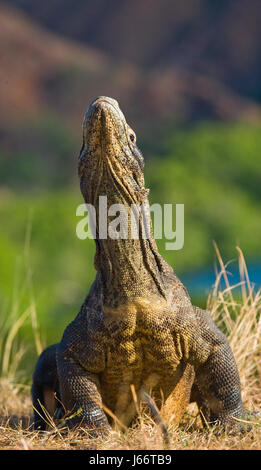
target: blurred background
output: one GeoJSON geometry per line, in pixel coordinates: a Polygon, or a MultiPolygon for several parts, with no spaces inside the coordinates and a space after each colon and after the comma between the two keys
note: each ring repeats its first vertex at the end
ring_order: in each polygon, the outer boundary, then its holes
{"type": "MultiPolygon", "coordinates": [[[[194,302],[204,306],[215,277],[213,239],[217,243],[225,262],[229,262],[230,277],[237,283],[236,264],[236,245],[243,250],[249,269],[250,280],[260,287],[261,281],[261,165],[260,161],[261,145],[261,4],[259,0],[127,0],[54,0],[50,3],[39,0],[11,0],[0,3],[0,219],[0,316],[11,319],[33,305],[33,328],[39,329],[44,346],[60,339],[64,328],[76,315],[95,275],[93,264],[94,244],[92,240],[82,241],[76,237],[76,206],[82,202],[77,175],[77,159],[81,144],[81,123],[86,107],[97,95],[107,95],[117,99],[129,123],[137,133],[139,146],[144,155],[146,184],[150,189],[150,203],[185,204],[185,245],[181,251],[165,251],[165,240],[157,242],[161,253],[173,267],[176,273],[187,286],[194,302]]],[[[33,343],[28,340],[28,356],[33,364],[36,354],[33,343]]],[[[27,318],[23,334],[29,340],[32,335],[31,324],[27,318]]]]}

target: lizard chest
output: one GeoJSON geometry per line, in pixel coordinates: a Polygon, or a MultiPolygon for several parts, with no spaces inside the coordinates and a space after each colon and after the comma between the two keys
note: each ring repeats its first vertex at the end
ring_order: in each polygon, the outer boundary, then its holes
{"type": "Polygon", "coordinates": [[[112,322],[107,333],[108,339],[108,344],[106,356],[106,374],[110,380],[119,379],[124,375],[125,377],[127,369],[132,382],[143,381],[149,373],[154,372],[162,376],[174,373],[182,357],[175,344],[171,330],[167,322],[165,322],[152,314],[133,319],[128,319],[128,321],[112,322]]]}
{"type": "Polygon", "coordinates": [[[132,395],[133,391],[132,386],[134,386],[135,392],[139,399],[143,400],[143,392],[152,393],[157,400],[162,400],[162,394],[166,398],[170,395],[180,377],[180,359],[176,353],[172,336],[170,332],[165,329],[161,330],[157,324],[157,328],[147,322],[137,322],[135,328],[125,327],[114,324],[114,329],[111,333],[106,355],[106,367],[100,378],[101,386],[101,393],[103,401],[109,409],[119,417],[121,421],[127,425],[135,414],[135,406],[132,395]]]}

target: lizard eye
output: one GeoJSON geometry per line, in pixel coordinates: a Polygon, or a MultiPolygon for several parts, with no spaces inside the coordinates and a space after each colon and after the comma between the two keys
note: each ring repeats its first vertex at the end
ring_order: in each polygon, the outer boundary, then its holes
{"type": "Polygon", "coordinates": [[[135,133],[129,125],[127,125],[129,136],[129,140],[130,138],[131,142],[136,143],[136,135],[135,133]]]}

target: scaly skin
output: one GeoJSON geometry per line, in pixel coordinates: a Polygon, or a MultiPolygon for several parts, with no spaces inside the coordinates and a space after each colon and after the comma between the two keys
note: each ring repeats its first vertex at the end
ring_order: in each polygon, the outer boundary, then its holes
{"type": "MultiPolygon", "coordinates": [[[[95,265],[97,276],[78,316],[66,329],[59,345],[55,348],[60,395],[66,410],[82,409],[82,415],[69,420],[71,425],[82,424],[103,432],[109,429],[109,420],[102,407],[102,403],[114,413],[124,425],[130,425],[136,413],[130,386],[134,385],[138,397],[141,401],[145,391],[152,394],[165,416],[174,415],[174,422],[178,423],[190,399],[195,399],[202,407],[207,419],[220,421],[224,424],[234,425],[233,417],[241,417],[244,411],[242,406],[239,375],[234,358],[226,338],[215,325],[208,313],[192,305],[188,293],[171,268],[159,254],[152,233],[147,240],[140,235],[136,240],[130,237],[130,223],[128,218],[126,239],[101,239],[97,231],[95,265]]],[[[106,97],[99,97],[90,104],[85,115],[83,125],[83,143],[78,163],[81,190],[84,200],[96,207],[97,227],[99,216],[99,196],[107,196],[108,208],[113,204],[123,204],[130,215],[131,204],[148,204],[148,190],[144,187],[143,158],[137,147],[135,134],[128,125],[116,101],[106,97]]],[[[35,381],[41,382],[40,368],[36,366],[35,381]]]]}

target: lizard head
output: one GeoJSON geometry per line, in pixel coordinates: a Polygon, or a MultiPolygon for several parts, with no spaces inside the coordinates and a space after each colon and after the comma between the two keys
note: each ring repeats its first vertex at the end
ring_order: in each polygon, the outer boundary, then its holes
{"type": "Polygon", "coordinates": [[[86,202],[95,205],[97,204],[97,200],[100,195],[106,195],[111,203],[120,202],[124,202],[136,204],[143,202],[148,192],[144,186],[143,168],[144,164],[142,155],[136,144],[136,137],[135,133],[127,123],[125,117],[120,109],[117,101],[109,97],[101,96],[91,102],[87,109],[83,122],[83,142],[78,161],[78,171],[80,179],[81,191],[86,202]]]}

